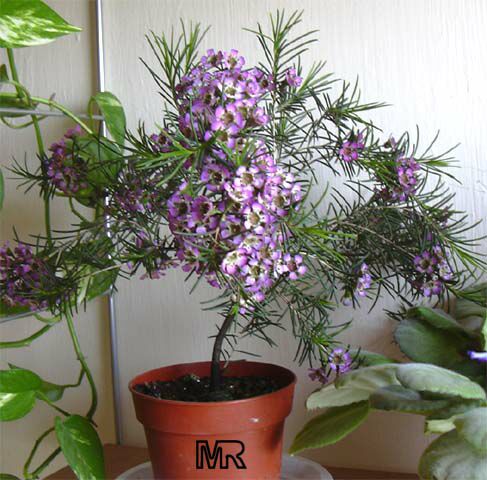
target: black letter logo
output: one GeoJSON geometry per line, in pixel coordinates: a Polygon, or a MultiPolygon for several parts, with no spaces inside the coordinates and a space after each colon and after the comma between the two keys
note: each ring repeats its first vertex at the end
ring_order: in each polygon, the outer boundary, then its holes
{"type": "Polygon", "coordinates": [[[245,463],[241,457],[246,449],[242,441],[234,440],[216,440],[213,450],[211,452],[208,440],[196,440],[196,469],[202,469],[206,468],[211,469],[229,469],[229,460],[232,460],[234,465],[238,469],[246,469],[245,463]]]}

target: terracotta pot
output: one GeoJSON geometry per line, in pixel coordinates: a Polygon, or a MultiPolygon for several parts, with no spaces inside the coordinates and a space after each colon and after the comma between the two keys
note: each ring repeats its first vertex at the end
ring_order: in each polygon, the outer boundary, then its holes
{"type": "Polygon", "coordinates": [[[291,410],[296,377],[291,371],[279,366],[257,362],[239,361],[230,363],[225,372],[226,376],[271,376],[281,383],[282,388],[272,393],[242,400],[218,402],[188,402],[157,399],[133,390],[136,384],[157,380],[167,381],[192,373],[201,376],[210,376],[210,362],[189,363],[170,366],[149,371],[134,378],[129,385],[133,398],[137,418],[144,426],[155,479],[213,479],[261,479],[278,480],[280,475],[284,420],[291,410]]]}

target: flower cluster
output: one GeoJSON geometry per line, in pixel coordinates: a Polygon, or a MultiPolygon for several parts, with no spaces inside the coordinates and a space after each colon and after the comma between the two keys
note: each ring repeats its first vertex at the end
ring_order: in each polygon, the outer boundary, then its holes
{"type": "Polygon", "coordinates": [[[359,156],[360,151],[364,149],[365,145],[363,139],[363,135],[360,131],[357,135],[351,134],[350,139],[344,142],[339,150],[339,155],[340,159],[348,163],[350,163],[357,160],[359,156]]]}
{"type": "Polygon", "coordinates": [[[47,277],[48,270],[43,260],[33,254],[31,247],[25,245],[20,243],[12,250],[7,242],[0,249],[0,280],[2,288],[2,292],[1,297],[3,302],[10,307],[28,307],[33,311],[42,309],[47,307],[47,300],[39,300],[38,298],[42,288],[42,283],[47,277]]]}
{"type": "MultiPolygon", "coordinates": [[[[214,143],[198,166],[199,178],[195,181],[184,181],[167,202],[169,226],[179,245],[177,256],[184,270],[204,273],[212,286],[220,286],[219,273],[239,283],[249,299],[259,302],[264,300],[267,290],[282,276],[293,281],[306,272],[301,255],[293,255],[283,249],[284,238],[280,225],[292,208],[297,208],[301,198],[301,190],[293,175],[277,165],[263,142],[251,139],[246,133],[248,129],[264,125],[269,121],[261,102],[264,96],[275,88],[273,78],[256,68],[244,70],[245,61],[235,50],[224,52],[209,50],[198,65],[177,87],[180,108],[179,127],[184,134],[208,142],[216,140],[226,143],[226,147],[236,152],[245,152],[243,160],[238,166],[226,150],[214,143]]],[[[297,86],[301,78],[289,71],[289,77],[297,86]]],[[[247,305],[242,311],[252,308],[247,305]]]]}
{"type": "Polygon", "coordinates": [[[68,130],[60,141],[51,145],[49,149],[52,155],[44,160],[44,169],[50,183],[57,189],[66,195],[76,195],[80,189],[87,188],[86,176],[87,172],[87,167],[85,161],[77,155],[75,147],[75,140],[81,133],[81,128],[78,126],[68,130]]]}
{"type": "Polygon", "coordinates": [[[207,55],[202,58],[199,64],[187,75],[182,78],[180,83],[176,88],[179,104],[179,126],[182,133],[189,138],[196,138],[207,141],[216,137],[230,148],[235,148],[237,141],[243,130],[263,125],[269,122],[269,118],[262,107],[258,105],[259,100],[276,87],[272,76],[266,75],[258,68],[244,70],[245,59],[235,50],[227,52],[208,50],[207,55]]]}
{"type": "Polygon", "coordinates": [[[369,268],[367,264],[363,263],[360,269],[360,275],[357,281],[355,292],[359,297],[365,297],[367,293],[367,290],[371,287],[372,283],[372,278],[369,272],[369,268]]]}
{"type": "Polygon", "coordinates": [[[437,245],[433,247],[432,252],[426,250],[414,258],[414,266],[418,275],[414,283],[424,296],[429,297],[435,295],[439,295],[442,291],[444,286],[444,282],[449,281],[453,279],[453,274],[451,269],[441,247],[437,245]]]}
{"type": "Polygon", "coordinates": [[[415,193],[418,182],[418,172],[420,169],[419,163],[412,157],[408,157],[400,156],[396,161],[396,165],[395,169],[397,176],[398,185],[392,191],[391,195],[393,200],[405,201],[411,195],[415,193]]]}

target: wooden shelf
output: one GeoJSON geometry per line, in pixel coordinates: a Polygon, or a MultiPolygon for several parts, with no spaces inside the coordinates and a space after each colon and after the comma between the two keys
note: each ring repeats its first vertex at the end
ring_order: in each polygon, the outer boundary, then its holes
{"type": "MultiPolygon", "coordinates": [[[[113,480],[123,472],[137,465],[148,461],[148,451],[144,448],[120,446],[108,444],[104,446],[106,470],[106,480],[113,480]]],[[[333,467],[327,467],[335,480],[418,480],[417,476],[413,474],[404,474],[362,470],[333,467]]],[[[70,468],[66,467],[49,476],[46,480],[77,480],[70,468]]]]}

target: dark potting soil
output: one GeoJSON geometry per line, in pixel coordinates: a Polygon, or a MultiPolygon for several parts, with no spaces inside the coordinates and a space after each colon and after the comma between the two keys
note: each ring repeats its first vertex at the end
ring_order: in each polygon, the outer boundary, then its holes
{"type": "Polygon", "coordinates": [[[270,393],[282,388],[278,381],[270,377],[247,376],[241,377],[223,377],[221,387],[218,391],[210,392],[210,377],[199,377],[196,375],[192,374],[180,377],[172,381],[153,381],[135,385],[135,390],[143,394],[149,395],[159,399],[174,400],[192,402],[207,402],[228,401],[237,400],[254,397],[270,393]]]}

